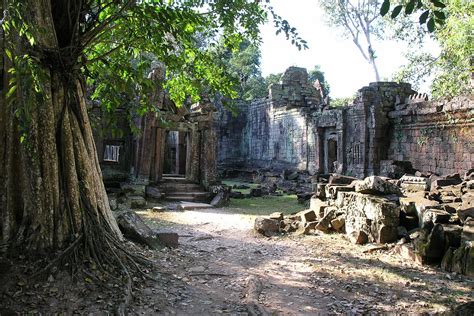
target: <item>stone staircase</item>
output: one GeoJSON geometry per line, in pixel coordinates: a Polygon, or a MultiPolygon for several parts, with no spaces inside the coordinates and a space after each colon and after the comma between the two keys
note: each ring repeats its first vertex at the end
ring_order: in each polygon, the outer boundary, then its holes
{"type": "Polygon", "coordinates": [[[165,175],[160,182],[154,185],[164,196],[164,200],[177,202],[181,201],[190,202],[204,202],[208,203],[212,199],[212,194],[206,191],[201,185],[187,181],[183,176],[171,175],[165,175]]]}

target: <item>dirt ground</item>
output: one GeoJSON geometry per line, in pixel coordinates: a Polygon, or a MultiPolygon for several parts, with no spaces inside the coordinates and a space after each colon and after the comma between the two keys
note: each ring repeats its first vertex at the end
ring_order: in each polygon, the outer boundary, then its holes
{"type": "MultiPolygon", "coordinates": [[[[422,267],[403,260],[389,251],[369,251],[374,245],[359,246],[353,245],[341,234],[322,234],[301,236],[289,235],[268,238],[256,235],[252,228],[256,215],[245,214],[245,210],[229,207],[225,208],[178,212],[162,212],[142,211],[138,212],[149,225],[162,231],[179,232],[180,247],[173,249],[164,248],[158,251],[142,250],[157,266],[148,272],[156,281],[136,279],[133,300],[128,310],[130,314],[166,314],[189,315],[227,314],[238,315],[288,315],[392,313],[401,314],[441,314],[461,304],[473,301],[474,280],[458,275],[445,273],[434,267],[422,267]]],[[[105,289],[93,285],[94,281],[85,279],[73,286],[66,282],[67,277],[55,275],[42,283],[25,285],[17,281],[16,287],[0,294],[0,315],[21,311],[46,313],[85,314],[112,311],[121,299],[121,286],[118,282],[105,289]]]]}
{"type": "Polygon", "coordinates": [[[422,267],[403,260],[389,251],[368,252],[374,245],[360,246],[352,245],[342,234],[321,234],[306,236],[281,236],[269,238],[255,235],[252,228],[256,215],[244,215],[241,209],[231,208],[166,213],[140,212],[149,225],[164,231],[174,231],[180,234],[180,247],[173,250],[164,250],[161,256],[157,256],[157,263],[168,278],[171,287],[148,288],[138,295],[140,299],[132,306],[133,312],[148,314],[152,311],[175,314],[190,314],[253,313],[252,305],[257,305],[260,312],[282,315],[321,314],[402,313],[443,313],[456,306],[473,300],[474,280],[458,275],[445,273],[434,267],[422,267]],[[156,293],[163,299],[156,301],[156,293]]]}

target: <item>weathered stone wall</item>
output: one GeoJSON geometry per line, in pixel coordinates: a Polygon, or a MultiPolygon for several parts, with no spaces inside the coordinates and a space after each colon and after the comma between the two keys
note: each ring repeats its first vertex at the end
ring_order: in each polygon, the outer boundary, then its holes
{"type": "Polygon", "coordinates": [[[269,98],[255,101],[245,106],[240,106],[241,113],[236,118],[220,114],[218,133],[219,166],[227,168],[237,168],[296,169],[312,173],[343,173],[361,178],[382,173],[382,163],[393,161],[411,161],[415,169],[442,174],[466,171],[474,166],[473,147],[474,103],[472,97],[460,97],[448,102],[424,102],[426,95],[417,95],[408,83],[376,82],[359,90],[357,96],[351,105],[339,108],[332,108],[322,102],[319,91],[308,84],[306,70],[291,66],[282,77],[281,83],[269,86],[269,98]]]}
{"type": "Polygon", "coordinates": [[[449,174],[457,172],[462,172],[474,167],[474,95],[454,98],[450,101],[445,100],[428,102],[421,100],[412,100],[407,103],[396,106],[396,110],[390,112],[389,116],[392,128],[388,155],[388,159],[399,160],[408,160],[412,162],[414,168],[423,171],[428,171],[440,174],[449,174]]]}
{"type": "Polygon", "coordinates": [[[215,127],[218,139],[217,142],[217,159],[220,168],[243,168],[248,154],[248,143],[245,142],[244,131],[247,125],[247,116],[248,104],[243,102],[236,104],[237,112],[233,113],[225,108],[220,102],[217,102],[218,111],[215,115],[215,127]]]}

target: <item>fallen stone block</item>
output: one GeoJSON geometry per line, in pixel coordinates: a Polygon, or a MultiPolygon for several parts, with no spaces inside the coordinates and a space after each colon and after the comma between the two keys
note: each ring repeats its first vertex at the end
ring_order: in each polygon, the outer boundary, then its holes
{"type": "Polygon", "coordinates": [[[272,236],[280,232],[280,222],[277,220],[261,217],[257,217],[255,221],[254,226],[255,231],[268,237],[272,236]]]}
{"type": "Polygon", "coordinates": [[[324,215],[324,209],[329,206],[328,205],[327,202],[321,200],[320,198],[313,196],[310,200],[310,209],[313,210],[318,218],[322,218],[324,215]]]}
{"type": "Polygon", "coordinates": [[[159,240],[154,231],[149,227],[145,223],[135,212],[131,211],[127,211],[121,213],[117,215],[116,219],[119,227],[125,237],[133,241],[141,244],[146,245],[153,249],[160,249],[162,245],[161,245],[159,240]]]}
{"type": "Polygon", "coordinates": [[[326,198],[335,200],[340,192],[352,192],[355,190],[354,185],[327,185],[325,189],[326,191],[326,198]]]}
{"type": "Polygon", "coordinates": [[[359,179],[354,177],[346,176],[338,174],[331,174],[329,178],[328,183],[330,185],[348,185],[352,183],[354,181],[359,179]]]}
{"type": "Polygon", "coordinates": [[[462,202],[460,206],[456,211],[458,216],[461,221],[461,222],[465,222],[468,217],[474,218],[474,195],[473,193],[469,193],[462,196],[462,202]]]}
{"type": "Polygon", "coordinates": [[[129,202],[130,208],[135,209],[141,208],[145,208],[147,203],[147,201],[141,196],[130,196],[129,198],[129,202]]]}
{"type": "Polygon", "coordinates": [[[327,184],[323,183],[317,183],[316,187],[315,194],[316,197],[324,200],[325,198],[326,200],[326,189],[325,189],[327,184]]]}
{"type": "Polygon", "coordinates": [[[474,168],[471,169],[465,172],[464,177],[463,176],[464,181],[467,181],[474,180],[474,168]]]}
{"type": "Polygon", "coordinates": [[[280,231],[284,232],[285,233],[289,233],[297,231],[300,227],[301,222],[286,218],[281,221],[280,222],[280,231]]]}
{"type": "Polygon", "coordinates": [[[474,218],[466,220],[463,225],[462,227],[461,242],[474,241],[474,218]]]}
{"type": "Polygon", "coordinates": [[[427,178],[404,175],[400,180],[400,185],[403,190],[410,192],[425,191],[429,190],[429,183],[427,178]]]}
{"type": "Polygon", "coordinates": [[[337,232],[344,232],[345,228],[345,217],[343,216],[339,216],[337,217],[331,221],[331,227],[337,232]]]}
{"type": "Polygon", "coordinates": [[[457,225],[443,224],[443,230],[445,234],[445,248],[447,248],[452,247],[457,248],[460,246],[461,242],[461,238],[463,230],[463,227],[457,225]]]}
{"type": "Polygon", "coordinates": [[[297,214],[300,215],[301,218],[303,223],[316,221],[317,219],[316,213],[312,210],[311,209],[307,210],[304,210],[297,214]]]}
{"type": "Polygon", "coordinates": [[[146,197],[149,198],[158,200],[159,199],[163,198],[164,195],[163,194],[157,187],[150,186],[146,186],[146,197]]]}
{"type": "Polygon", "coordinates": [[[397,185],[393,184],[387,180],[377,176],[371,176],[364,179],[365,180],[356,181],[355,186],[355,192],[367,194],[381,194],[383,195],[394,194],[401,195],[401,190],[397,185]]]}
{"type": "Polygon", "coordinates": [[[423,257],[423,262],[436,262],[441,260],[444,255],[445,249],[445,244],[446,240],[444,230],[442,224],[435,224],[429,233],[427,229],[423,229],[421,234],[419,238],[414,241],[415,249],[419,255],[423,257]]]}
{"type": "Polygon", "coordinates": [[[451,262],[451,271],[466,275],[472,277],[474,276],[474,251],[473,242],[467,241],[462,243],[460,247],[454,250],[451,262]]]}
{"type": "Polygon", "coordinates": [[[435,209],[426,209],[423,215],[423,222],[428,222],[430,221],[434,223],[441,223],[448,224],[451,217],[451,214],[443,210],[435,209]]]}
{"type": "Polygon", "coordinates": [[[360,232],[364,232],[367,236],[368,241],[380,243],[388,243],[396,241],[398,237],[398,231],[400,212],[400,207],[396,204],[382,197],[352,192],[346,193],[345,206],[346,211],[345,224],[346,233],[352,241],[359,240],[360,232]]]}
{"type": "Polygon", "coordinates": [[[331,221],[335,219],[336,217],[336,208],[332,207],[328,207],[330,208],[327,208],[324,217],[319,221],[315,227],[315,229],[319,230],[323,232],[327,233],[330,231],[331,225],[331,221]]]}
{"type": "Polygon", "coordinates": [[[432,209],[439,206],[439,202],[431,200],[426,199],[420,194],[412,194],[405,197],[401,197],[399,201],[400,203],[401,211],[405,213],[408,216],[416,216],[419,220],[420,228],[423,224],[423,215],[426,209],[432,209]]]}
{"type": "Polygon", "coordinates": [[[268,218],[280,221],[284,219],[283,213],[279,212],[275,212],[271,214],[268,217],[268,218]]]}
{"type": "Polygon", "coordinates": [[[214,207],[220,208],[228,204],[229,200],[229,195],[225,193],[227,192],[222,191],[220,192],[219,192],[215,195],[210,204],[214,207]]]}
{"type": "Polygon", "coordinates": [[[316,226],[319,223],[316,221],[312,221],[314,222],[307,222],[303,224],[302,223],[296,231],[297,236],[298,235],[306,235],[311,233],[311,231],[314,231],[316,226]]]}

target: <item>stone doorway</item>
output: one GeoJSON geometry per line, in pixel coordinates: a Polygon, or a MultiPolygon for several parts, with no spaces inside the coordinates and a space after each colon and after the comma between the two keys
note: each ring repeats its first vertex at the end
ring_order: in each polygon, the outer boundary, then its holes
{"type": "Polygon", "coordinates": [[[186,173],[186,169],[189,153],[188,154],[189,145],[188,147],[189,136],[189,132],[170,130],[166,130],[165,142],[163,168],[163,175],[170,175],[182,177],[185,177],[186,173]]]}

